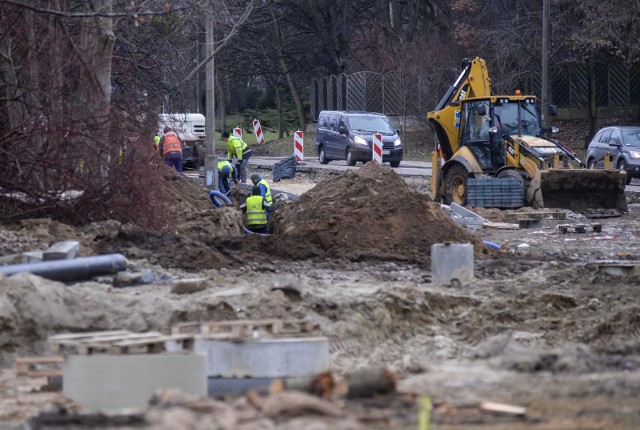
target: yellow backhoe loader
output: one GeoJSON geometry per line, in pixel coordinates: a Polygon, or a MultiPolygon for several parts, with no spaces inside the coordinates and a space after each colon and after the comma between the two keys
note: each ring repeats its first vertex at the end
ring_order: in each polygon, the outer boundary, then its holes
{"type": "MultiPolygon", "coordinates": [[[[482,58],[464,59],[462,72],[440,101],[436,108],[427,114],[427,119],[435,129],[437,137],[437,147],[432,156],[433,166],[431,189],[434,200],[466,205],[468,196],[468,182],[470,178],[521,178],[525,192],[524,204],[536,208],[561,208],[581,212],[590,210],[615,209],[626,213],[627,205],[624,192],[626,172],[612,169],[586,169],[584,164],[572,151],[550,136],[558,129],[542,129],[535,96],[527,95],[491,95],[490,80],[485,62],[482,58]]],[[[552,117],[556,112],[555,106],[549,104],[549,113],[552,117]]]]}

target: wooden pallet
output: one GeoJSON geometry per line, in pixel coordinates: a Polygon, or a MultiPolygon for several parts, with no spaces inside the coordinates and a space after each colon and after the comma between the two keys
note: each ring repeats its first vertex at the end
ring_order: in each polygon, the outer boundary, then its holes
{"type": "Polygon", "coordinates": [[[589,231],[598,232],[598,233],[602,231],[602,224],[561,224],[556,226],[557,230],[562,234],[566,234],[570,232],[581,233],[585,233],[589,231]]]}
{"type": "Polygon", "coordinates": [[[558,211],[544,210],[546,211],[526,212],[505,212],[503,213],[505,221],[509,222],[532,221],[536,220],[553,219],[562,220],[566,219],[566,212],[562,211],[558,211]]]}
{"type": "Polygon", "coordinates": [[[279,336],[292,335],[310,332],[312,327],[310,321],[306,320],[294,320],[267,319],[263,320],[244,320],[226,321],[192,322],[180,323],[173,326],[171,331],[173,335],[186,334],[196,335],[212,339],[236,339],[247,338],[253,336],[255,331],[261,334],[275,337],[279,336]]]}
{"type": "Polygon", "coordinates": [[[48,342],[52,351],[61,354],[73,354],[86,355],[103,353],[108,354],[159,353],[166,351],[166,341],[177,341],[182,344],[183,349],[191,349],[193,344],[193,335],[174,335],[168,336],[158,332],[134,333],[126,331],[118,331],[116,332],[97,332],[82,334],[62,334],[49,337],[48,342]]]}
{"type": "Polygon", "coordinates": [[[57,377],[63,374],[60,366],[65,359],[61,356],[41,356],[39,357],[23,357],[15,358],[14,363],[17,376],[36,377],[57,377]]]}

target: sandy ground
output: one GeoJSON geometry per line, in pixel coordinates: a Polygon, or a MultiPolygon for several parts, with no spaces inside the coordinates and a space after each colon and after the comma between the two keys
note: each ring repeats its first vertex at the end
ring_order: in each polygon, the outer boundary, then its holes
{"type": "MultiPolygon", "coordinates": [[[[257,406],[244,397],[209,401],[205,406],[185,400],[152,404],[142,415],[136,428],[357,429],[417,428],[419,398],[428,394],[434,407],[431,413],[432,428],[465,429],[633,429],[640,427],[640,308],[637,301],[640,275],[625,269],[640,263],[640,208],[634,195],[628,195],[629,213],[620,217],[590,219],[565,211],[566,220],[546,220],[530,228],[515,230],[490,229],[472,230],[455,225],[425,194],[411,189],[391,170],[371,165],[319,183],[296,202],[281,202],[271,224],[273,236],[242,235],[236,207],[213,208],[203,192],[186,181],[173,184],[183,196],[183,222],[175,232],[153,233],[111,221],[75,228],[47,220],[26,220],[22,225],[0,228],[0,254],[5,257],[28,250],[44,249],[56,240],[79,239],[85,256],[120,251],[130,260],[129,273],[149,273],[152,282],[119,289],[112,275],[66,285],[24,273],[0,280],[0,417],[0,428],[15,428],[48,409],[58,416],[78,412],[60,393],[41,391],[42,381],[17,378],[10,367],[14,357],[47,354],[46,337],[54,333],[119,329],[168,331],[173,324],[186,321],[274,318],[307,318],[315,323],[314,334],[327,336],[331,342],[332,367],[338,375],[373,366],[386,367],[398,376],[397,393],[362,400],[326,399],[326,405],[292,413],[257,406]],[[431,282],[430,245],[444,242],[468,242],[474,244],[475,276],[471,282],[440,285],[431,282]],[[207,278],[206,289],[190,294],[172,294],[171,280],[195,276],[207,278]],[[482,413],[477,406],[484,400],[526,407],[526,415],[482,413]],[[557,223],[602,223],[602,232],[559,232],[557,223]],[[499,251],[484,245],[483,240],[501,245],[499,251]]],[[[477,210],[484,217],[504,222],[504,210],[477,210]]],[[[287,399],[272,396],[264,401],[287,403],[287,399]]],[[[115,428],[114,421],[106,420],[97,427],[115,428]]]]}

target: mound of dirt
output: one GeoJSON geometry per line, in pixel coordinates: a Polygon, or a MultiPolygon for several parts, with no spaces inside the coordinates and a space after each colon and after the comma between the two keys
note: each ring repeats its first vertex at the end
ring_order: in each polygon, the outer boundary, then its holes
{"type": "Polygon", "coordinates": [[[351,260],[370,259],[389,259],[422,262],[429,256],[432,244],[450,242],[473,243],[478,254],[484,252],[486,248],[477,237],[453,223],[437,204],[433,203],[428,196],[411,190],[401,177],[392,169],[373,163],[368,163],[360,169],[323,181],[302,195],[300,199],[281,208],[277,211],[273,221],[275,240],[270,241],[271,251],[277,255],[294,259],[301,259],[317,257],[344,258],[351,260]]]}

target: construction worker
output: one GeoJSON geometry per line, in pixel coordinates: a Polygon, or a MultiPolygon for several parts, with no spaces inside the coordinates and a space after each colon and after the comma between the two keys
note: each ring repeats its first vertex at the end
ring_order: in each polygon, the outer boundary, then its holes
{"type": "Polygon", "coordinates": [[[236,161],[236,168],[238,172],[239,179],[242,183],[246,183],[246,171],[248,160],[252,154],[252,151],[246,143],[240,138],[235,136],[231,136],[226,130],[222,135],[222,139],[226,142],[227,149],[228,151],[227,158],[232,159],[235,155],[236,161]]]}
{"type": "Polygon", "coordinates": [[[159,148],[158,148],[162,133],[158,131],[154,137],[154,143],[152,147],[152,149],[154,153],[158,153],[159,148]]]}
{"type": "Polygon", "coordinates": [[[272,210],[272,206],[261,196],[261,191],[259,186],[254,186],[252,189],[252,194],[247,198],[245,203],[241,205],[241,209],[246,215],[246,228],[255,233],[266,233],[268,220],[266,215],[272,210]]]}
{"type": "Polygon", "coordinates": [[[230,162],[226,160],[218,161],[218,179],[219,191],[224,194],[228,194],[231,190],[229,182],[230,175],[234,183],[238,183],[237,175],[237,171],[230,162]]]}
{"type": "Polygon", "coordinates": [[[261,191],[261,195],[269,204],[273,204],[273,201],[270,187],[268,183],[263,179],[261,177],[258,173],[253,173],[250,178],[254,186],[259,186],[261,191]]]}
{"type": "Polygon", "coordinates": [[[159,144],[159,151],[168,166],[173,167],[180,173],[182,173],[182,148],[184,144],[176,133],[169,126],[165,126],[163,130],[163,135],[160,139],[159,144]]]}

